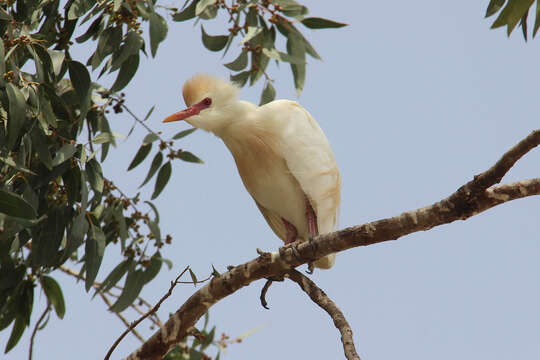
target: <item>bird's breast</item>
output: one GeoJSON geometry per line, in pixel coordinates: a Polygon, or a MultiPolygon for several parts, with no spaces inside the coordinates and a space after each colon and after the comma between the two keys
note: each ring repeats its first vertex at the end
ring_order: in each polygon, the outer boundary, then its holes
{"type": "Polygon", "coordinates": [[[273,145],[268,143],[269,139],[261,136],[251,136],[238,141],[228,142],[224,139],[234,158],[241,178],[247,190],[257,203],[265,208],[274,212],[294,225],[301,236],[308,233],[308,229],[305,214],[305,195],[297,180],[288,169],[285,159],[276,152],[273,145]]]}

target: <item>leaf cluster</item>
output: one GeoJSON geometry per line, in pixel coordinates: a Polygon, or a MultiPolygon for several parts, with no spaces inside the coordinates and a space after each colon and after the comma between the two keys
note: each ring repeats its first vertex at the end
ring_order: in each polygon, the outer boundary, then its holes
{"type": "Polygon", "coordinates": [[[152,158],[142,187],[155,179],[151,200],[160,196],[172,175],[172,160],[179,159],[185,162],[203,163],[195,154],[174,145],[195,130],[183,131],[166,140],[146,125],[153,107],[142,120],[130,111],[121,92],[135,77],[142,57],[154,56],[169,32],[165,16],[156,10],[169,12],[175,21],[215,19],[219,11],[226,12],[231,26],[226,35],[209,35],[201,25],[202,43],[210,51],[227,51],[236,37],[243,44],[237,59],[224,65],[236,73],[230,77],[242,86],[267,79],[260,103],[266,103],[276,96],[266,69],[270,59],[290,64],[298,93],[304,86],[307,54],[319,60],[319,55],[297,28],[298,23],[310,29],[339,27],[344,25],[326,19],[307,17],[308,8],[292,0],[252,1],[195,0],[187,2],[182,10],[158,6],[156,1],[136,0],[14,0],[0,3],[0,182],[0,332],[12,325],[10,335],[4,350],[9,351],[15,346],[30,323],[36,291],[43,291],[47,301],[46,316],[53,308],[59,319],[65,315],[66,305],[60,284],[53,277],[55,271],[67,264],[78,269],[86,290],[107,291],[124,279],[120,294],[109,310],[119,313],[132,304],[146,284],[158,274],[163,264],[172,264],[160,254],[162,247],[173,240],[170,235],[162,236],[157,209],[151,201],[141,201],[139,194],[128,196],[103,172],[102,164],[122,136],[113,131],[109,119],[112,114],[127,113],[134,119],[134,125],[127,137],[137,128],[147,132],[139,149],[126,170],[131,170],[152,158]],[[105,252],[112,248],[118,249],[122,259],[98,286],[96,281],[105,252]],[[93,49],[87,59],[73,58],[72,47],[90,43],[93,49]],[[275,47],[277,34],[283,35],[287,45],[285,53],[275,47]],[[97,83],[102,76],[113,76],[115,80],[109,89],[97,83]],[[142,31],[144,21],[148,23],[148,34],[142,31]]]}
{"type": "MultiPolygon", "coordinates": [[[[529,13],[535,1],[533,0],[490,0],[486,12],[486,18],[498,14],[492,25],[492,28],[507,27],[507,34],[509,37],[516,26],[521,27],[523,36],[526,41],[528,38],[528,19],[529,13]]],[[[534,12],[535,19],[532,31],[532,36],[535,37],[540,26],[540,3],[537,0],[535,14],[534,12]]]]}
{"type": "Polygon", "coordinates": [[[233,0],[229,3],[224,0],[194,0],[187,3],[183,9],[174,13],[172,17],[173,21],[184,21],[195,18],[199,20],[208,20],[216,18],[220,11],[225,12],[231,27],[222,35],[211,35],[207,33],[201,23],[202,44],[210,51],[223,51],[223,56],[227,53],[236,38],[242,46],[240,54],[231,62],[223,65],[236,73],[231,75],[230,79],[242,87],[248,83],[250,87],[263,77],[266,82],[260,101],[261,105],[273,100],[275,96],[275,91],[270,77],[266,71],[270,61],[289,63],[293,76],[295,88],[298,95],[303,91],[306,75],[306,54],[320,61],[320,56],[310,43],[296,27],[300,24],[311,29],[338,28],[347,25],[330,20],[314,17],[306,17],[309,11],[307,7],[293,0],[278,0],[274,1],[262,0],[233,0]],[[279,33],[286,42],[286,52],[279,51],[276,47],[276,41],[279,33]]]}

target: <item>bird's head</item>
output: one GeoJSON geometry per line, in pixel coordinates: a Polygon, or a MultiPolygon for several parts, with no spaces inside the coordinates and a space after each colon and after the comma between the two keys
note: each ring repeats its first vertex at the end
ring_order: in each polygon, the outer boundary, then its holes
{"type": "Polygon", "coordinates": [[[167,117],[163,122],[170,122],[174,121],[185,120],[195,127],[216,133],[234,120],[234,105],[236,102],[238,88],[230,82],[204,74],[198,74],[186,82],[183,87],[183,98],[188,108],[167,117]]]}

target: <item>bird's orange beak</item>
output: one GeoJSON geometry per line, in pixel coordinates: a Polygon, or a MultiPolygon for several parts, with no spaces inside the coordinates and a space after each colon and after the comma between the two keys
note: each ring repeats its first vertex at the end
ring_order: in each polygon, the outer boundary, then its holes
{"type": "Polygon", "coordinates": [[[211,100],[208,98],[206,98],[200,102],[189,107],[179,112],[173,114],[169,116],[163,120],[164,123],[169,122],[184,120],[192,116],[197,115],[203,110],[207,108],[211,105],[211,100]]]}

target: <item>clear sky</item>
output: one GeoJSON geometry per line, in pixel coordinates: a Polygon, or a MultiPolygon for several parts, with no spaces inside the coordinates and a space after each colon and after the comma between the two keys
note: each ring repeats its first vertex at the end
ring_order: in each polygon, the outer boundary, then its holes
{"type": "MultiPolygon", "coordinates": [[[[304,32],[325,60],[321,62],[309,58],[306,87],[299,101],[318,120],[333,147],[343,178],[340,228],[396,215],[440,200],[493,164],[507,149],[538,127],[539,39],[525,44],[519,30],[508,40],[504,30],[489,30],[492,21],[483,18],[488,1],[425,1],[308,2],[312,14],[351,24],[347,28],[304,32]]],[[[334,269],[316,272],[312,277],[339,306],[351,323],[359,355],[364,359],[540,359],[540,248],[539,197],[508,203],[472,218],[373,246],[353,249],[338,255],[334,269]]],[[[171,233],[175,239],[164,255],[174,261],[173,271],[164,270],[141,295],[153,303],[167,291],[170,281],[189,263],[201,279],[211,271],[211,264],[223,272],[229,264],[241,264],[256,257],[256,247],[274,251],[280,245],[240,182],[231,154],[219,139],[200,130],[182,141],[181,146],[203,158],[204,166],[175,161],[172,180],[156,202],[160,210],[162,233],[171,233]]],[[[267,297],[271,310],[262,309],[258,299],[263,280],[223,300],[211,309],[209,321],[232,337],[261,326],[265,326],[242,342],[229,347],[222,359],[343,359],[339,335],[327,314],[315,306],[294,282],[274,283],[267,297]]],[[[161,45],[156,59],[144,59],[135,79],[126,90],[128,106],[142,117],[153,104],[157,106],[148,124],[170,135],[189,126],[183,123],[161,124],[161,119],[185,106],[179,95],[182,83],[196,71],[228,76],[228,70],[220,65],[234,57],[235,49],[225,58],[205,50],[200,41],[200,27],[187,23],[171,23],[167,40],[161,45]]],[[[98,297],[90,302],[81,285],[59,274],[67,305],[65,320],[51,319],[45,331],[38,334],[34,359],[101,359],[125,327],[107,311],[98,297]]],[[[148,162],[126,176],[125,170],[145,134],[140,130],[113,152],[103,168],[124,191],[133,194],[147,171],[148,162]]],[[[539,176],[540,151],[532,151],[505,177],[504,182],[539,176]]],[[[296,99],[288,65],[270,69],[279,98],[296,99]]],[[[163,319],[196,290],[192,285],[179,286],[159,311],[163,319]]],[[[126,133],[132,122],[127,113],[109,117],[116,132],[126,133]]],[[[29,330],[19,344],[5,359],[11,360],[27,358],[29,330]]],[[[126,356],[140,344],[129,334],[112,357],[126,356]]],[[[259,102],[260,86],[241,90],[243,99],[259,102]]],[[[97,278],[106,277],[114,261],[113,248],[97,278]]],[[[38,294],[32,322],[36,321],[44,305],[44,295],[38,294]]],[[[215,35],[226,26],[217,23],[204,28],[215,35]]],[[[10,332],[0,333],[0,342],[4,347],[10,332]]],[[[138,328],[144,334],[152,333],[145,324],[138,328]]],[[[153,186],[145,187],[142,194],[149,197],[153,186]]]]}

